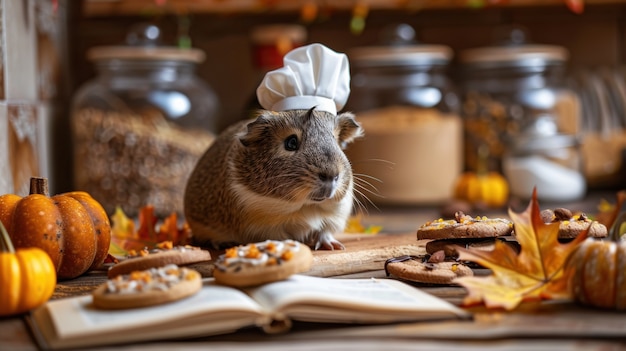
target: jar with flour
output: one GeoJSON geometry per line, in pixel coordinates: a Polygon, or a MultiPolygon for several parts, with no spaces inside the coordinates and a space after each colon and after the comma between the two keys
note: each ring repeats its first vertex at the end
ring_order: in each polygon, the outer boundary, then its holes
{"type": "Polygon", "coordinates": [[[455,180],[462,171],[462,122],[458,111],[459,101],[454,86],[447,76],[446,71],[453,54],[448,46],[417,43],[414,39],[414,30],[409,26],[401,25],[388,32],[383,44],[356,48],[348,52],[353,70],[351,86],[352,91],[346,110],[355,112],[365,131],[365,136],[349,146],[347,154],[353,166],[357,191],[362,193],[375,203],[400,205],[441,204],[451,197],[455,180]]]}

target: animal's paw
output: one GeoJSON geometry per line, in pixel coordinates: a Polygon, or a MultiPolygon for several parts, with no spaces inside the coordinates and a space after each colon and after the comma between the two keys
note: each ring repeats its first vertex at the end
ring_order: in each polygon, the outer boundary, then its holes
{"type": "Polygon", "coordinates": [[[345,250],[345,246],[341,242],[334,238],[333,234],[327,233],[321,233],[318,237],[314,247],[315,250],[323,249],[326,250],[345,250]]]}

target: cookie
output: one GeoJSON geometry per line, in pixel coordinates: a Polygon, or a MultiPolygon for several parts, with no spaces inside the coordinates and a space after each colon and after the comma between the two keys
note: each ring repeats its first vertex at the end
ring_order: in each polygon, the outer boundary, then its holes
{"type": "Polygon", "coordinates": [[[308,271],[312,265],[313,257],[309,247],[291,239],[282,241],[272,240],[233,247],[228,250],[216,260],[213,275],[217,283],[237,287],[248,287],[285,279],[294,274],[308,271]]]}
{"type": "Polygon", "coordinates": [[[452,284],[453,280],[458,277],[467,276],[473,276],[473,271],[468,267],[461,263],[457,262],[444,261],[435,263],[423,262],[421,257],[414,256],[403,256],[390,259],[385,262],[385,271],[387,276],[392,275],[401,279],[422,283],[435,284],[452,284]]]}
{"type": "Polygon", "coordinates": [[[513,230],[513,223],[507,219],[482,217],[472,217],[461,212],[455,213],[455,219],[445,220],[441,218],[437,220],[427,222],[417,229],[417,240],[428,239],[467,238],[482,238],[503,236],[511,234],[513,230]]]}
{"type": "Polygon", "coordinates": [[[506,237],[502,236],[497,238],[460,239],[437,239],[429,241],[425,246],[426,251],[428,254],[432,254],[443,249],[446,257],[458,257],[458,252],[455,248],[460,247],[468,249],[473,249],[485,251],[492,251],[494,248],[496,239],[501,241],[511,246],[516,252],[520,251],[519,243],[512,237],[506,237]]]}
{"type": "Polygon", "coordinates": [[[168,264],[183,265],[188,265],[211,260],[211,256],[210,252],[194,246],[184,245],[186,246],[172,246],[167,242],[160,245],[156,248],[152,250],[143,250],[139,253],[131,253],[128,258],[110,267],[107,273],[108,278],[113,278],[119,275],[128,274],[134,271],[138,271],[156,267],[160,267],[168,264]]]}
{"type": "Polygon", "coordinates": [[[587,217],[585,213],[573,214],[570,210],[563,208],[558,208],[554,210],[549,209],[541,211],[541,217],[544,223],[552,223],[559,222],[559,231],[558,238],[567,240],[575,238],[582,232],[588,229],[588,237],[597,238],[603,238],[607,237],[608,233],[606,226],[598,222],[593,221],[587,217]]]}
{"type": "Polygon", "coordinates": [[[93,303],[94,307],[102,309],[125,309],[145,307],[176,301],[196,293],[202,288],[202,282],[200,274],[194,270],[171,264],[165,266],[146,270],[136,271],[129,274],[119,275],[102,284],[92,292],[93,303]]]}

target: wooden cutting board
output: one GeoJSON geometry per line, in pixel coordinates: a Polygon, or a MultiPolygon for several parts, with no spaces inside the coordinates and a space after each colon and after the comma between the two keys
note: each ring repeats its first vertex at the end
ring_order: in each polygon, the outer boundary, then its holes
{"type": "MultiPolygon", "coordinates": [[[[346,250],[321,250],[313,251],[313,265],[310,271],[302,274],[321,277],[329,277],[373,271],[384,269],[384,264],[387,259],[404,255],[426,255],[425,241],[417,241],[415,232],[407,233],[386,234],[382,233],[375,234],[340,234],[334,236],[344,244],[346,250]]],[[[201,273],[203,277],[212,277],[213,263],[204,262],[190,266],[201,273]]],[[[215,258],[224,252],[212,250],[211,255],[215,258]]]]}
{"type": "Polygon", "coordinates": [[[384,264],[387,259],[394,257],[405,255],[422,255],[426,254],[424,242],[417,242],[415,233],[395,234],[386,234],[380,233],[375,235],[355,234],[343,234],[335,237],[345,245],[346,250],[336,250],[332,251],[324,250],[313,251],[314,260],[312,269],[305,274],[309,275],[323,277],[327,277],[358,273],[384,269],[384,264]]]}

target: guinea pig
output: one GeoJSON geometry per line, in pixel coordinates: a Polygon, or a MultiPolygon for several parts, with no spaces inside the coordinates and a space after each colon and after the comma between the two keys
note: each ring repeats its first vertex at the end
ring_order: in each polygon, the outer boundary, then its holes
{"type": "Polygon", "coordinates": [[[187,182],[184,198],[184,213],[192,233],[192,240],[195,245],[220,249],[232,246],[267,240],[293,239],[308,245],[315,249],[344,249],[343,245],[332,235],[344,230],[353,205],[353,175],[350,163],[343,151],[346,145],[362,135],[362,129],[351,112],[336,115],[313,108],[309,110],[296,110],[277,112],[261,110],[255,120],[238,122],[222,132],[197,163],[187,182]]]}

